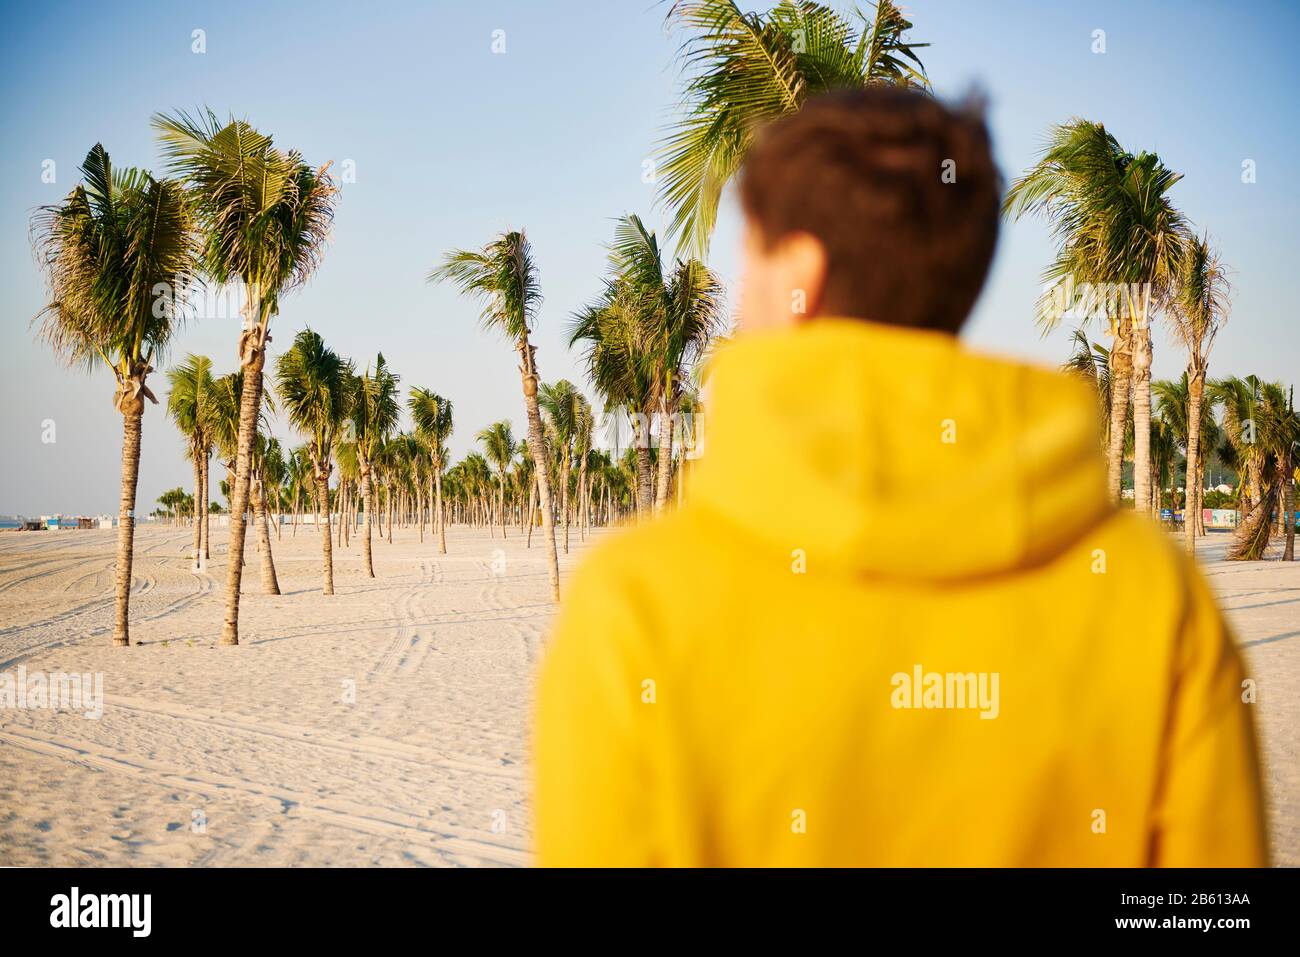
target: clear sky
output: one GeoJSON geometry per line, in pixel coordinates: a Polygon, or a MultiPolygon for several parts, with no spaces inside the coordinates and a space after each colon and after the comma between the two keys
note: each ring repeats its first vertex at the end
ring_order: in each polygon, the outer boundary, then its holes
{"type": "MultiPolygon", "coordinates": [[[[100,140],[118,165],[160,166],[150,114],[201,105],[245,118],[312,162],[353,160],[356,181],[343,186],[332,242],[312,284],[285,300],[273,329],[273,356],[307,323],[361,365],[381,349],[407,385],[430,387],[455,402],[457,457],[486,423],[508,416],[524,431],[519,381],[509,344],[477,329],[475,308],[424,277],[448,248],[478,246],[505,228],[525,227],[535,247],[545,299],[536,340],[542,378],[585,380],[563,336],[572,312],[597,292],[613,218],[632,211],[663,227],[642,170],[676,101],[678,36],[665,31],[666,4],[648,0],[403,2],[151,2],[74,4],[51,0],[7,8],[0,43],[0,289],[5,290],[0,323],[0,514],[117,512],[122,421],[112,407],[112,376],[68,371],[35,339],[31,321],[44,300],[27,233],[32,210],[67,195],[88,148],[100,140]],[[204,30],[207,52],[192,52],[194,30],[204,30]],[[41,181],[44,161],[54,160],[56,182],[41,181]],[[46,419],[54,421],[56,442],[41,442],[46,419]],[[492,52],[496,30],[505,31],[505,53],[492,52]]],[[[1048,126],[1076,115],[1104,122],[1129,150],[1153,149],[1185,177],[1172,194],[1199,229],[1208,229],[1233,271],[1235,305],[1211,359],[1211,374],[1248,373],[1295,382],[1300,364],[1300,325],[1294,315],[1300,158],[1300,6],[1288,0],[1079,0],[903,0],[939,95],[958,95],[977,84],[988,94],[999,159],[1008,179],[1032,162],[1048,126]],[[1254,160],[1258,181],[1242,183],[1242,162],[1254,160]],[[1094,30],[1105,30],[1105,53],[1094,53],[1094,30]]],[[[1041,340],[1031,313],[1051,248],[1042,225],[1022,222],[1005,228],[993,274],[966,336],[982,347],[1056,364],[1069,352],[1065,332],[1041,340]]],[[[147,512],[163,490],[192,481],[181,439],[158,406],[146,410],[138,509],[147,512]]],[[[171,359],[206,352],[220,374],[235,368],[236,319],[206,319],[180,331],[171,359]]],[[[735,278],[736,214],[728,203],[714,241],[713,266],[735,278]]],[[[1175,377],[1183,365],[1172,343],[1157,335],[1155,375],[1175,377]]]]}

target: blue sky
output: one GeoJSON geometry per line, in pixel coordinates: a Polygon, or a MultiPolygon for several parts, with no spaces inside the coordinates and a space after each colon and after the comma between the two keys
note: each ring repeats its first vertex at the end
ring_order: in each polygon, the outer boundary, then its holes
{"type": "MultiPolygon", "coordinates": [[[[477,329],[474,307],[423,279],[446,249],[480,245],[506,227],[525,227],[535,247],[546,299],[536,340],[543,378],[583,380],[580,364],[563,343],[569,315],[596,292],[614,217],[631,211],[663,226],[641,171],[676,103],[678,37],[664,30],[667,5],[646,0],[515,2],[231,3],[34,4],[9,8],[0,47],[0,286],[5,292],[0,322],[0,444],[9,465],[0,471],[0,513],[116,511],[122,422],[111,407],[111,376],[67,371],[34,338],[30,321],[44,300],[27,233],[32,210],[65,195],[89,146],[102,141],[118,165],[160,165],[148,118],[156,111],[204,106],[246,118],[313,162],[352,160],[357,180],[343,187],[331,245],[313,282],[284,301],[274,329],[273,355],[308,323],[335,348],[363,363],[382,349],[406,385],[431,387],[456,403],[458,456],[487,422],[506,417],[523,427],[517,372],[508,344],[477,329]],[[56,163],[56,183],[42,183],[42,163],[56,163]],[[205,31],[206,53],[192,52],[194,30],[205,31]],[[57,442],[42,443],[44,421],[54,420],[57,442]],[[505,54],[491,50],[496,30],[505,31],[505,54]]],[[[937,92],[954,97],[977,85],[987,94],[1000,164],[1008,179],[1031,163],[1049,125],[1076,115],[1104,122],[1130,150],[1153,149],[1185,176],[1173,196],[1199,229],[1208,229],[1233,272],[1235,306],[1212,356],[1211,374],[1248,373],[1294,382],[1300,363],[1300,325],[1292,313],[1296,223],[1300,223],[1300,63],[1292,49],[1300,18],[1294,3],[1154,0],[1054,4],[1028,0],[904,0],[937,92]],[[1241,183],[1242,161],[1255,160],[1257,183],[1241,183]],[[1094,30],[1105,30],[1106,53],[1092,53],[1094,30]]],[[[992,277],[966,335],[980,347],[1057,364],[1068,350],[1064,332],[1042,340],[1032,323],[1032,308],[1051,249],[1044,226],[1029,221],[1005,227],[992,277]]],[[[139,508],[147,511],[163,489],[191,482],[179,437],[158,406],[146,411],[139,508]]],[[[236,319],[209,319],[184,328],[171,358],[206,352],[222,373],[235,367],[236,319]]],[[[728,201],[715,237],[712,264],[730,279],[736,274],[737,217],[728,201]]],[[[1183,364],[1173,345],[1157,334],[1156,376],[1177,376],[1183,364]]]]}

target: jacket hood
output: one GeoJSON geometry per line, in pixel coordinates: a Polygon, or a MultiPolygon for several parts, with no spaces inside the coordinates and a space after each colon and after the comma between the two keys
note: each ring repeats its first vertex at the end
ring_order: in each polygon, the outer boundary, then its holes
{"type": "Polygon", "coordinates": [[[832,569],[894,578],[951,580],[1003,573],[1053,558],[1109,512],[1105,464],[1100,452],[1097,402],[1086,385],[1062,373],[973,353],[951,336],[854,320],[817,319],[787,331],[743,333],[720,349],[707,379],[700,462],[689,480],[691,498],[788,554],[802,548],[810,571],[832,569]]]}

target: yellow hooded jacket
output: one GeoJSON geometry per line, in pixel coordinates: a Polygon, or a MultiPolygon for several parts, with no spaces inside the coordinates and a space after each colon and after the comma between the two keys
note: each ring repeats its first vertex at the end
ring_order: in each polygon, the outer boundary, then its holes
{"type": "Polygon", "coordinates": [[[538,696],[534,752],[537,851],[542,865],[793,866],[1255,866],[1266,860],[1259,768],[1250,705],[1242,702],[1243,671],[1233,641],[1200,574],[1153,523],[1108,505],[1095,398],[1086,385],[1062,374],[975,354],[948,336],[843,320],[817,320],[790,331],[744,334],[723,349],[709,378],[701,458],[689,464],[685,507],[597,546],[572,581],[546,653],[538,696]]]}

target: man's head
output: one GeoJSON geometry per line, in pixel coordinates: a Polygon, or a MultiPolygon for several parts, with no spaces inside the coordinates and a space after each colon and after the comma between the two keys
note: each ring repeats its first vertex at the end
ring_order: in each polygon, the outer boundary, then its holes
{"type": "Polygon", "coordinates": [[[840,316],[956,333],[974,305],[992,259],[998,230],[1000,186],[986,127],[977,110],[954,111],[922,93],[882,86],[813,98],[797,113],[778,119],[760,132],[745,161],[739,187],[746,225],[740,322],[744,328],[781,327],[819,316],[840,316]]]}

